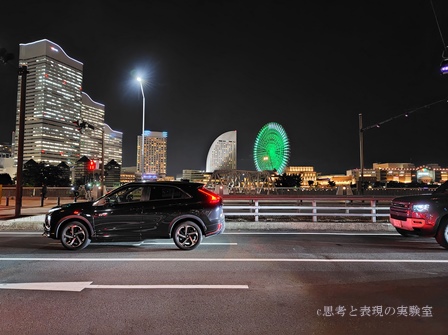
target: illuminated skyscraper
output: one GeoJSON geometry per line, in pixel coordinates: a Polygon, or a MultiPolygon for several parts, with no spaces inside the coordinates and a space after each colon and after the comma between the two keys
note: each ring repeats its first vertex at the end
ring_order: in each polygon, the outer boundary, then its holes
{"type": "MultiPolygon", "coordinates": [[[[72,167],[84,155],[100,164],[102,155],[103,128],[104,130],[104,152],[105,164],[113,159],[121,165],[122,161],[122,133],[113,130],[104,123],[105,113],[105,106],[92,100],[86,93],[82,92],[83,64],[67,55],[59,45],[44,39],[32,43],[20,44],[19,62],[28,66],[26,94],[24,145],[23,162],[33,159],[37,162],[44,161],[57,166],[62,160],[72,167]],[[73,123],[78,121],[88,123],[92,128],[87,127],[81,133],[73,123]]],[[[21,88],[21,83],[19,79],[15,138],[17,144],[21,88]]],[[[17,145],[14,145],[15,158],[17,161],[17,145]]]]}
{"type": "MultiPolygon", "coordinates": [[[[61,47],[49,40],[42,40],[31,43],[20,44],[19,57],[19,63],[27,65],[28,71],[26,90],[24,145],[23,162],[33,159],[37,162],[45,161],[51,164],[58,164],[63,161],[72,166],[79,158],[80,152],[80,134],[73,125],[72,121],[80,119],[81,115],[81,95],[83,75],[83,64],[67,55],[61,47]]],[[[15,139],[17,143],[21,89],[21,79],[19,79],[15,139]]],[[[17,145],[15,145],[15,156],[17,158],[17,145]]]]}
{"type": "Polygon", "coordinates": [[[108,164],[112,159],[122,167],[122,151],[123,133],[112,129],[105,123],[105,134],[104,138],[105,142],[105,163],[108,164]]]}
{"type": "Polygon", "coordinates": [[[100,161],[102,156],[102,137],[104,121],[105,109],[104,105],[93,101],[88,94],[82,92],[82,103],[80,120],[86,122],[95,128],[92,129],[88,127],[81,133],[80,140],[80,157],[85,156],[95,161],[100,161]]]}
{"type": "Polygon", "coordinates": [[[88,127],[82,132],[80,139],[80,156],[86,156],[93,161],[100,163],[102,158],[102,151],[103,131],[104,129],[104,155],[105,165],[112,160],[112,159],[121,166],[122,164],[122,132],[115,131],[106,124],[104,123],[105,111],[105,106],[92,100],[88,94],[82,92],[82,97],[81,120],[95,127],[92,129],[88,127]]]}
{"type": "MultiPolygon", "coordinates": [[[[145,131],[144,134],[144,169],[143,174],[146,175],[151,175],[143,178],[161,177],[166,176],[167,160],[167,132],[149,131],[145,131]]],[[[137,151],[137,167],[140,167],[141,140],[141,136],[142,135],[138,136],[137,151]]]]}
{"type": "Polygon", "coordinates": [[[206,167],[206,172],[213,172],[216,170],[223,170],[236,169],[237,163],[237,134],[236,129],[235,131],[231,131],[221,134],[213,143],[210,148],[207,156],[206,167]]]}

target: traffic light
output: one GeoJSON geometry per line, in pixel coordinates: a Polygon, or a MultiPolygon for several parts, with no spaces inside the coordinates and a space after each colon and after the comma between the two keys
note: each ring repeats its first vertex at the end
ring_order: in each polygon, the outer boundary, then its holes
{"type": "Polygon", "coordinates": [[[77,129],[80,133],[83,133],[83,130],[87,128],[94,130],[95,128],[94,126],[86,122],[87,121],[75,120],[77,121],[72,121],[73,125],[74,123],[77,129]]]}
{"type": "Polygon", "coordinates": [[[89,170],[87,171],[93,172],[95,170],[96,166],[95,162],[92,160],[91,159],[88,163],[87,169],[89,170]]]}
{"type": "Polygon", "coordinates": [[[80,133],[83,133],[83,129],[86,128],[82,125],[84,124],[79,120],[75,120],[77,121],[72,121],[73,125],[74,123],[77,129],[80,133]]]}

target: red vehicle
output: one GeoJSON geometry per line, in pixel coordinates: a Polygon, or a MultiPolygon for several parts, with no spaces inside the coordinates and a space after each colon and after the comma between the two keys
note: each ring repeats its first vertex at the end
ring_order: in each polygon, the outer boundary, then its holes
{"type": "Polygon", "coordinates": [[[447,181],[432,193],[424,195],[408,196],[395,198],[392,202],[390,209],[390,221],[399,233],[404,236],[418,236],[435,237],[436,241],[443,247],[448,249],[448,182],[447,181]]]}

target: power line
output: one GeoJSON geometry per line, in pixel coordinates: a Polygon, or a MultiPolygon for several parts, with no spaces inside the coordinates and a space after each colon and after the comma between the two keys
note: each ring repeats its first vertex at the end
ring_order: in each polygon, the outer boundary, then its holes
{"type": "Polygon", "coordinates": [[[438,21],[437,17],[432,0],[430,1],[433,12],[436,22],[439,32],[441,39],[443,44],[444,52],[443,56],[445,56],[445,51],[447,51],[447,49],[446,45],[444,41],[443,35],[438,21]]]}
{"type": "Polygon", "coordinates": [[[448,97],[422,106],[406,112],[401,114],[397,115],[385,120],[367,127],[363,127],[360,131],[363,132],[366,130],[374,128],[380,128],[381,126],[382,125],[386,123],[402,117],[408,118],[406,117],[408,117],[413,113],[423,109],[427,109],[437,104],[444,102],[448,102],[448,97]]]}

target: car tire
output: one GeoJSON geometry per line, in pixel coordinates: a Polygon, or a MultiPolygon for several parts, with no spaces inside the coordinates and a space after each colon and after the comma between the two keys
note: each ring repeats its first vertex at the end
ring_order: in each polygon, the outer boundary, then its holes
{"type": "Polygon", "coordinates": [[[90,243],[89,231],[83,223],[77,221],[73,221],[63,225],[60,236],[61,242],[64,247],[69,250],[81,250],[88,246],[90,243]]]}
{"type": "Polygon", "coordinates": [[[202,231],[196,223],[189,221],[185,221],[180,223],[175,227],[174,232],[173,239],[175,244],[179,249],[184,250],[192,250],[198,247],[202,240],[202,231]]]}
{"type": "Polygon", "coordinates": [[[446,249],[448,249],[448,220],[443,220],[445,221],[441,222],[435,238],[439,245],[445,248],[446,249]]]}
{"type": "Polygon", "coordinates": [[[395,227],[396,231],[401,235],[405,237],[414,237],[419,236],[415,234],[410,231],[395,227]]]}

